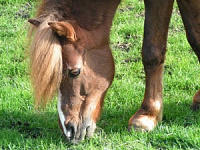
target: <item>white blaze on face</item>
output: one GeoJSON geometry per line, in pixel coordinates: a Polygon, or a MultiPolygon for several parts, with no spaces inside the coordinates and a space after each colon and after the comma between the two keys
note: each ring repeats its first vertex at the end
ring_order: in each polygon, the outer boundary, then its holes
{"type": "Polygon", "coordinates": [[[57,107],[60,120],[63,130],[64,133],[67,137],[69,133],[67,133],[66,128],[64,124],[65,120],[65,117],[63,112],[61,108],[61,96],[62,96],[60,91],[59,89],[58,96],[58,100],[57,107]]]}

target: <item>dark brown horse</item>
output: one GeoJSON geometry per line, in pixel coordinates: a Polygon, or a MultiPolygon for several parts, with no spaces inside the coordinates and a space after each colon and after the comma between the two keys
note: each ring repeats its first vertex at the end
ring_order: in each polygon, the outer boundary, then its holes
{"type": "MultiPolygon", "coordinates": [[[[36,106],[41,105],[45,105],[53,96],[56,91],[58,91],[58,109],[60,126],[67,138],[71,142],[76,142],[83,139],[87,136],[92,136],[96,126],[96,122],[100,114],[106,92],[112,82],[114,75],[114,66],[113,59],[109,45],[109,37],[112,20],[120,0],[44,0],[39,8],[35,19],[29,19],[29,22],[34,25],[31,30],[33,38],[31,45],[31,76],[35,92],[36,106]]],[[[142,51],[142,58],[144,66],[146,78],[146,87],[143,101],[140,109],[129,119],[129,131],[133,128],[137,130],[152,130],[162,118],[162,80],[163,64],[165,59],[167,35],[174,0],[145,0],[145,16],[144,37],[142,51]]],[[[200,0],[177,0],[178,4],[186,30],[188,40],[200,61],[200,0]]],[[[194,96],[192,108],[197,110],[200,105],[200,90],[194,96]]]]}

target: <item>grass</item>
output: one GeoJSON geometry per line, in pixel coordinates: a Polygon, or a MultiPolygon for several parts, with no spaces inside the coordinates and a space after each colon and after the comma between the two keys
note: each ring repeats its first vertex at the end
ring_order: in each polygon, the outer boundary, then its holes
{"type": "Polygon", "coordinates": [[[168,42],[168,50],[166,58],[164,76],[164,114],[163,121],[158,125],[154,131],[147,133],[127,132],[127,127],[128,119],[136,112],[140,105],[143,97],[145,85],[144,81],[145,77],[140,55],[143,33],[144,11],[144,6],[142,1],[134,0],[124,0],[117,11],[113,24],[111,35],[111,46],[115,60],[116,68],[115,79],[107,95],[104,107],[98,126],[96,133],[92,139],[84,141],[78,145],[68,145],[58,126],[58,116],[56,108],[56,100],[48,105],[47,109],[42,112],[37,112],[34,108],[31,87],[29,81],[28,59],[26,53],[26,43],[27,19],[33,15],[34,11],[35,1],[23,0],[0,0],[0,99],[0,149],[83,149],[171,149],[200,149],[200,112],[193,112],[189,109],[192,102],[192,97],[199,88],[200,79],[199,76],[199,66],[197,58],[191,49],[186,39],[184,29],[178,9],[176,4],[175,4],[171,21],[170,26],[168,42]]]}

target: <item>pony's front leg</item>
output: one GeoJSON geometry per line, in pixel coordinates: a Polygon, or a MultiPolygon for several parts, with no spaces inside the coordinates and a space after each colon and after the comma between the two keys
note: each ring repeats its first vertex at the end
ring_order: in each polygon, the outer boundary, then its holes
{"type": "Polygon", "coordinates": [[[141,106],[139,110],[131,117],[129,121],[129,125],[128,129],[130,130],[133,128],[136,130],[151,131],[156,125],[162,118],[162,111],[163,107],[162,98],[162,81],[163,65],[165,57],[167,36],[169,23],[172,11],[173,4],[173,0],[154,0],[148,1],[150,0],[145,0],[145,15],[144,36],[142,52],[142,58],[145,71],[146,79],[146,84],[144,98],[141,106]]]}

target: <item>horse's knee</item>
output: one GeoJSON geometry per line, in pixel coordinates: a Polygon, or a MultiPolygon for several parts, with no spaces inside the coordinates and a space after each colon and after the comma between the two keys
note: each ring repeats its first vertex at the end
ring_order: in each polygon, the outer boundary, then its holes
{"type": "Polygon", "coordinates": [[[166,48],[165,46],[143,46],[142,53],[142,58],[145,70],[148,69],[146,70],[151,69],[155,69],[159,66],[164,63],[165,58],[166,48]]]}

